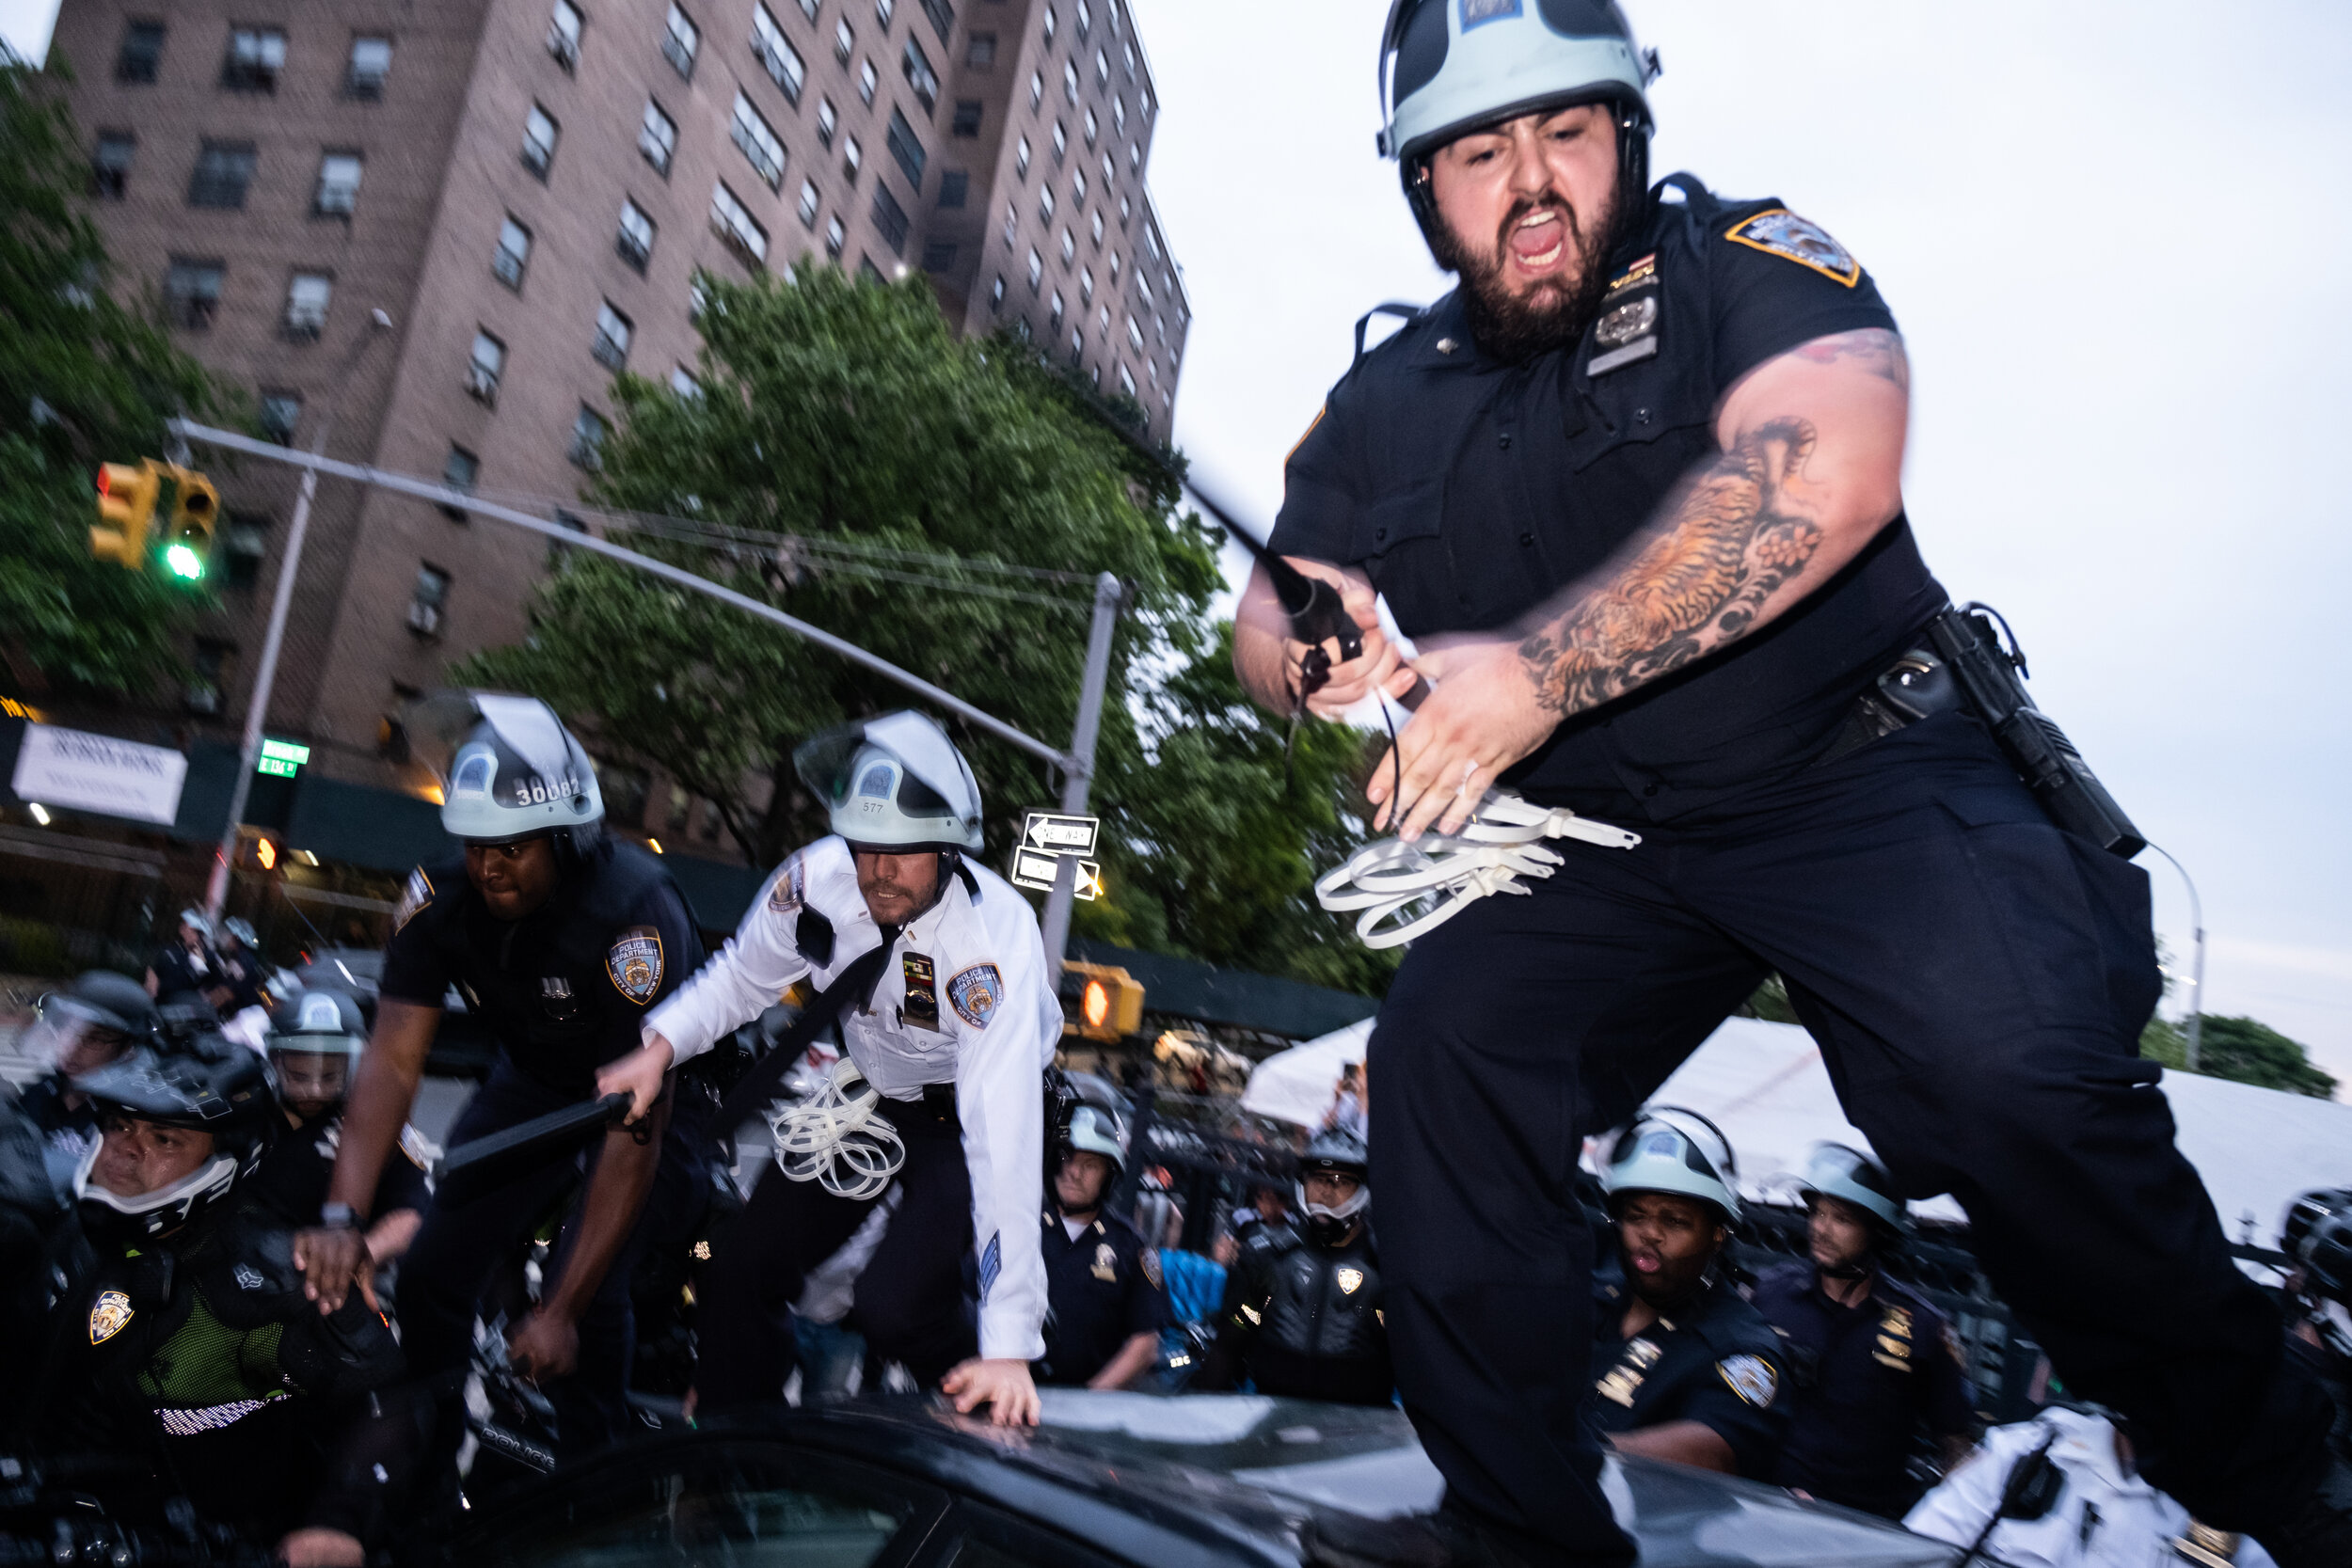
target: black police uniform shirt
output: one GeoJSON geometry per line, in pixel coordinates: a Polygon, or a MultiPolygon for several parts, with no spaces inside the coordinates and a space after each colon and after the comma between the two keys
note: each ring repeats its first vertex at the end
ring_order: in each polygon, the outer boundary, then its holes
{"type": "Polygon", "coordinates": [[[1915,1501],[1920,1489],[1905,1468],[1921,1428],[1937,1436],[1965,1435],[1973,1426],[1972,1396],[1955,1339],[1944,1316],[1923,1297],[1883,1275],[1873,1278],[1869,1295],[1851,1307],[1833,1300],[1821,1290],[1816,1268],[1800,1260],[1771,1269],[1757,1282],[1752,1303],[1783,1341],[1790,1376],[1785,1396],[1790,1421],[1774,1481],[1830,1501],[1895,1517],[1915,1501]]]}
{"type": "Polygon", "coordinates": [[[414,872],[394,915],[394,930],[386,951],[380,993],[383,997],[439,1008],[453,984],[523,1076],[556,1093],[584,1099],[594,1093],[596,1069],[636,1049],[644,1012],[701,966],[703,948],[680,893],[654,857],[629,844],[608,841],[584,865],[569,871],[541,908],[512,923],[495,918],[466,875],[462,856],[414,872]]]}
{"type": "Polygon", "coordinates": [[[1661,1316],[1629,1339],[1623,1333],[1623,1317],[1632,1299],[1619,1267],[1613,1260],[1594,1273],[1595,1323],[1592,1370],[1595,1395],[1586,1407],[1601,1433],[1630,1432],[1678,1421],[1696,1421],[1716,1433],[1731,1448],[1738,1474],[1753,1479],[1770,1478],[1787,1425],[1785,1366],[1780,1342],[1767,1323],[1721,1273],[1686,1306],[1661,1316]]]}
{"type": "Polygon", "coordinates": [[[220,1010],[224,1017],[231,1017],[246,1008],[262,1005],[262,987],[265,970],[259,957],[250,950],[241,947],[236,953],[219,956],[219,974],[213,984],[226,986],[231,993],[229,1001],[220,1010]]]}
{"type": "Polygon", "coordinates": [[[183,993],[206,991],[224,983],[221,970],[208,947],[192,951],[176,939],[159,949],[151,965],[158,980],[157,997],[164,1001],[183,993]]]}
{"type": "Polygon", "coordinates": [[[1385,1322],[1385,1284],[1369,1227],[1359,1225],[1351,1240],[1337,1247],[1317,1246],[1288,1228],[1269,1227],[1263,1244],[1246,1251],[1236,1261],[1219,1317],[1218,1337],[1198,1379],[1203,1388],[1229,1386],[1244,1372],[1262,1394],[1378,1406],[1393,1402],[1394,1373],[1385,1322]]]}
{"type": "MultiPolygon", "coordinates": [[[[290,1223],[299,1226],[316,1225],[327,1196],[342,1135],[343,1109],[337,1106],[296,1125],[278,1129],[275,1141],[249,1180],[258,1196],[290,1223]]],[[[363,1219],[370,1224],[403,1209],[422,1212],[430,1196],[426,1174],[431,1161],[426,1144],[414,1128],[404,1124],[392,1154],[385,1160],[373,1199],[363,1219]]]]}
{"type": "MultiPolygon", "coordinates": [[[[1603,568],[1622,544],[1651,522],[1693,467],[1717,455],[1713,419],[1725,391],[1744,372],[1819,337],[1896,324],[1867,272],[1830,236],[1772,200],[1721,203],[1686,175],[1660,188],[1638,235],[1613,254],[1611,289],[1581,343],[1513,364],[1488,357],[1474,341],[1457,289],[1357,361],[1287,460],[1285,499],[1271,541],[1279,552],[1363,568],[1409,638],[1503,628],[1562,589],[1603,568]]],[[[1854,702],[1946,602],[1899,515],[1844,568],[1763,630],[1597,709],[1572,717],[1502,781],[1534,800],[1599,816],[1669,820],[1823,754],[1854,702]]]]}
{"type": "Polygon", "coordinates": [[[1072,1235],[1065,1216],[1049,1205],[1041,1219],[1041,1250],[1046,1273],[1048,1311],[1043,1332],[1046,1354],[1034,1367],[1040,1383],[1082,1386],[1107,1365],[1134,1335],[1157,1334],[1174,1324],[1156,1251],[1127,1220],[1104,1210],[1072,1235]]]}

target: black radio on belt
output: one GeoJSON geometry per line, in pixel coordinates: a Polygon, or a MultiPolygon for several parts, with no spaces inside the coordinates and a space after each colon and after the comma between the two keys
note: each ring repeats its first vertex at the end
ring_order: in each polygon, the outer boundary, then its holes
{"type": "MultiPolygon", "coordinates": [[[[1959,694],[1990,730],[2025,782],[2059,826],[2126,860],[2146,847],[2146,841],[2055,721],[2037,707],[2022,684],[2026,663],[2012,633],[2004,643],[2005,622],[1987,606],[1975,602],[1942,612],[1925,628],[1939,661],[1958,684],[1959,694]]],[[[1910,672],[1915,654],[1881,678],[1878,689],[1890,704],[1914,718],[1926,716],[1903,699],[1912,683],[1933,685],[1931,671],[1910,672]]]]}

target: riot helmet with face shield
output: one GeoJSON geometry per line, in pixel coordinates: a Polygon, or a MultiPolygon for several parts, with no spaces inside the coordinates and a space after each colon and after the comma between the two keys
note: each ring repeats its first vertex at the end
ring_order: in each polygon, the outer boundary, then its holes
{"type": "Polygon", "coordinates": [[[326,1113],[342,1103],[365,1040],[365,1024],[358,1006],[348,994],[326,987],[294,991],[276,1010],[266,1043],[280,1102],[307,1120],[326,1113]]]}
{"type": "Polygon", "coordinates": [[[534,698],[484,691],[439,692],[417,705],[407,729],[423,749],[422,759],[437,769],[443,794],[440,817],[445,832],[469,846],[507,846],[544,836],[552,838],[560,862],[574,867],[601,843],[604,807],[595,768],[586,752],[546,703],[534,698]]]}
{"type": "Polygon", "coordinates": [[[73,1081],[100,1111],[102,1137],[83,1158],[73,1184],[85,1229],[99,1240],[150,1240],[168,1235],[223,1203],[240,1180],[253,1170],[269,1145],[276,1104],[266,1066],[253,1052],[214,1032],[174,1048],[145,1047],[73,1081]],[[209,1152],[179,1177],[145,1191],[121,1192],[109,1145],[152,1133],[156,1129],[174,1134],[201,1133],[210,1137],[209,1152]]]}
{"type": "Polygon", "coordinates": [[[1344,1129],[1333,1128],[1317,1134],[1301,1153],[1295,1195],[1307,1237],[1321,1245],[1337,1245],[1351,1231],[1370,1203],[1368,1149],[1363,1140],[1344,1129]],[[1309,1180],[1319,1173],[1354,1181],[1353,1190],[1337,1204],[1325,1204],[1310,1197],[1309,1180]]]}
{"type": "Polygon", "coordinates": [[[34,1022],[26,1030],[19,1051],[46,1071],[67,1079],[98,1069],[135,1047],[154,1043],[164,1025],[158,1006],[139,983],[114,972],[93,970],[81,974],[71,986],[42,997],[34,1022]]]}

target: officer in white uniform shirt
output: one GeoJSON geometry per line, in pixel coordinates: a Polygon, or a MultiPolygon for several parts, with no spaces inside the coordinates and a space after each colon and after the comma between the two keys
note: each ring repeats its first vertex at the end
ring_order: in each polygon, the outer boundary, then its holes
{"type": "Polygon", "coordinates": [[[1043,1077],[1062,1027],[1034,913],[1009,884],[962,857],[981,847],[979,791],[969,768],[936,722],[905,711],[828,732],[795,752],[796,769],[828,807],[835,835],[808,846],[779,867],[722,952],[644,1022],[643,1048],[599,1072],[598,1093],[631,1092],[639,1113],[658,1096],[663,1075],[773,1004],[802,978],[821,988],[879,944],[890,951],[867,997],[850,1001],[840,1019],[847,1053],[831,1089],[778,1121],[781,1169],[765,1175],[743,1214],[714,1241],[712,1262],[698,1302],[697,1413],[708,1416],[777,1402],[795,1363],[789,1308],[811,1272],[850,1239],[894,1183],[900,1203],[857,1285],[852,1320],[881,1359],[902,1362],[920,1386],[941,1385],[965,1412],[987,1402],[999,1425],[1034,1422],[1039,1403],[1027,1364],[1041,1355],[1047,1292],[1036,1218],[1042,1200],[1043,1077]],[[975,1261],[979,1293],[977,1326],[964,1305],[965,1259],[975,1261]]]}

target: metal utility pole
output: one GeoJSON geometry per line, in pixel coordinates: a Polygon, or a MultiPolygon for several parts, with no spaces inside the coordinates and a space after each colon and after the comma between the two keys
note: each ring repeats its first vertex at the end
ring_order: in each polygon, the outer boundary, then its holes
{"type": "MultiPolygon", "coordinates": [[[[284,632],[304,548],[319,470],[309,467],[304,471],[277,581],[262,657],[248,702],[243,742],[220,844],[208,883],[205,914],[216,924],[224,911],[251,780],[258,764],[284,632]]],[[[340,368],[311,440],[310,455],[323,455],[343,388],[366,353],[392,325],[389,316],[380,309],[372,310],[369,330],[340,368]]],[[[177,438],[197,433],[195,426],[183,431],[176,420],[172,432],[177,438]]]]}
{"type": "Polygon", "coordinates": [[[2194,947],[2190,986],[2190,1002],[2185,1031],[2185,1059],[2186,1069],[2193,1072],[2200,1070],[2201,1024],[2202,985],[2205,962],[2206,938],[2201,917],[2201,905],[2193,880],[2181,863],[2160,846],[2152,844],[2148,846],[2173,865],[2186,887],[2191,908],[2194,947]]]}
{"type": "MultiPolygon", "coordinates": [[[[1124,591],[1118,578],[1106,571],[1097,577],[1092,620],[1070,755],[1078,766],[1065,769],[1060,809],[1067,815],[1083,815],[1088,803],[1116,624],[1124,591]]],[[[1048,895],[1041,926],[1050,983],[1058,983],[1066,952],[1077,869],[1074,856],[1058,856],[1054,886],[1048,895]]]]}

